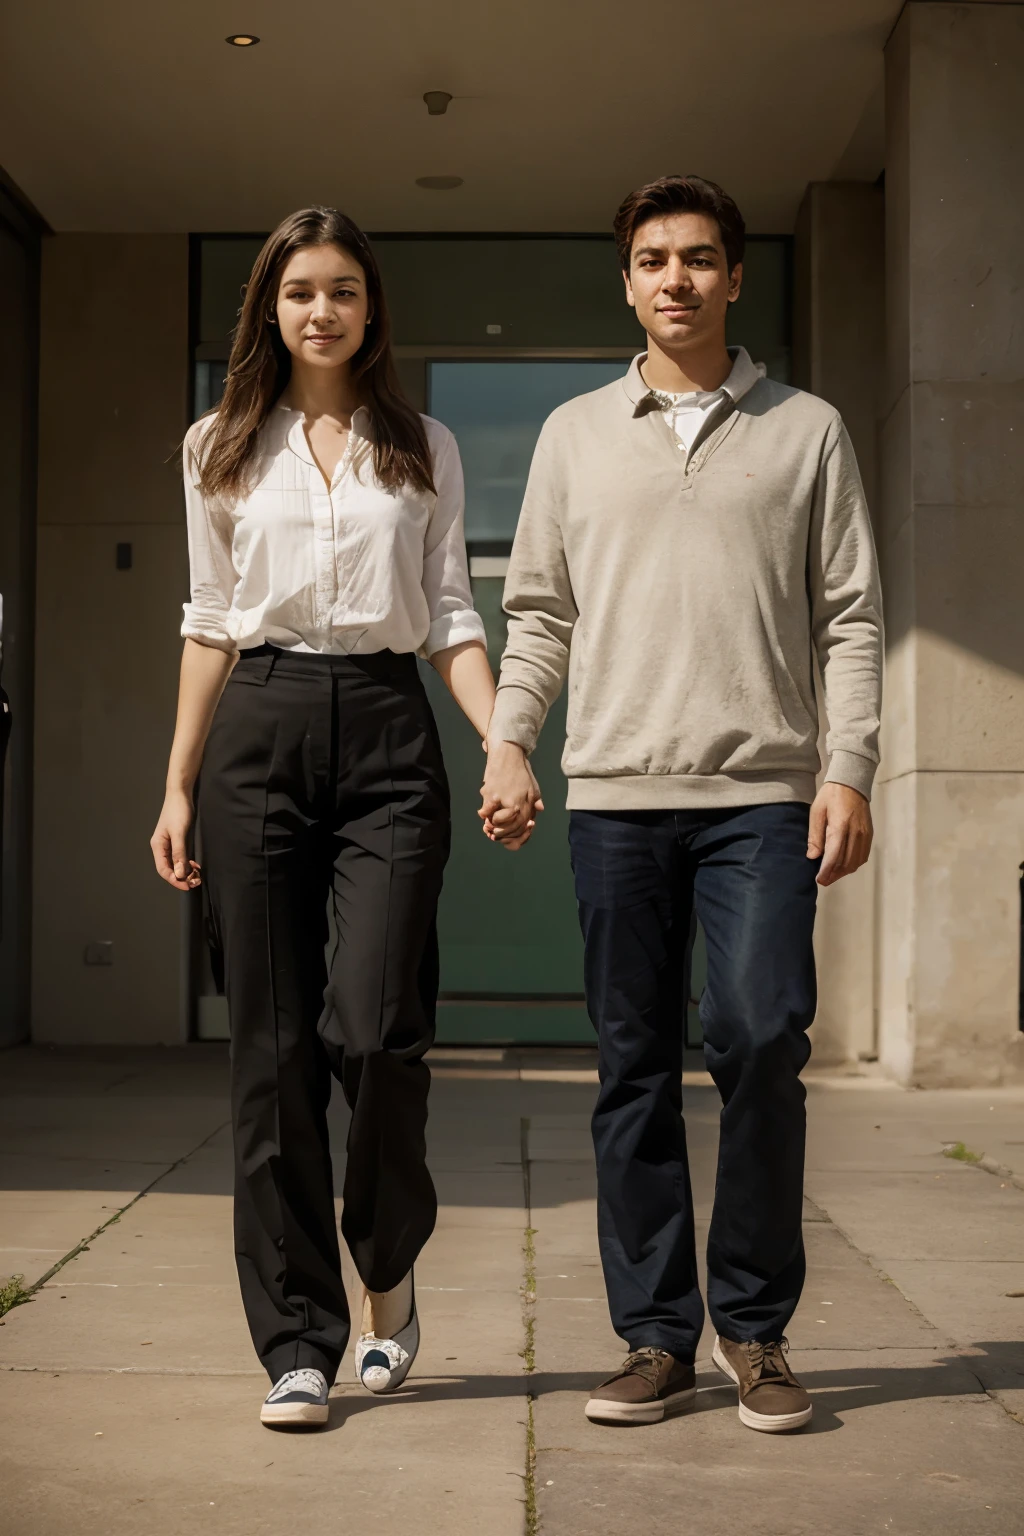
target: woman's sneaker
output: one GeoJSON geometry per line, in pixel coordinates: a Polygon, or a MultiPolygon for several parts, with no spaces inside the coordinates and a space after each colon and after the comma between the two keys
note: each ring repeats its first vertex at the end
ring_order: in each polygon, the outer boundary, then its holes
{"type": "Polygon", "coordinates": [[[659,1422],[669,1414],[680,1412],[692,1406],[696,1395],[695,1371],[693,1366],[684,1365],[665,1351],[653,1347],[630,1352],[620,1370],[595,1389],[586,1405],[585,1412],[590,1421],[612,1424],[647,1424],[659,1422]]]}
{"type": "Polygon", "coordinates": [[[744,1425],[758,1431],[776,1433],[797,1429],[808,1423],[812,1416],[812,1404],[808,1394],[790,1370],[786,1357],[788,1342],[785,1338],[769,1342],[736,1342],[717,1336],[712,1357],[718,1369],[737,1385],[739,1397],[739,1418],[744,1425]]]}
{"type": "Polygon", "coordinates": [[[327,1423],[329,1387],[325,1377],[319,1370],[306,1368],[291,1371],[282,1376],[269,1393],[261,1409],[261,1424],[274,1427],[314,1427],[327,1423]]]}
{"type": "Polygon", "coordinates": [[[356,1344],[355,1369],[357,1379],[370,1391],[378,1394],[395,1390],[404,1382],[415,1359],[420,1343],[420,1333],[415,1301],[412,1272],[391,1292],[366,1294],[362,1323],[363,1330],[356,1344]],[[402,1317],[407,1319],[403,1326],[395,1328],[395,1322],[402,1317]]]}

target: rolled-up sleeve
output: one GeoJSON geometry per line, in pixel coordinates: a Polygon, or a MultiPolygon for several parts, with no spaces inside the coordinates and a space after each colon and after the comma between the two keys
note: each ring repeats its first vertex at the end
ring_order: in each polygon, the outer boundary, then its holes
{"type": "Polygon", "coordinates": [[[484,625],[473,604],[464,532],[464,482],[460,456],[454,437],[448,432],[435,458],[434,469],[436,500],[429,520],[424,547],[422,586],[429,610],[430,625],[422,653],[428,658],[437,652],[468,642],[487,643],[484,625]]]}
{"type": "Polygon", "coordinates": [[[237,577],[232,561],[232,526],[227,514],[211,505],[200,489],[197,480],[196,454],[201,432],[194,426],[186,436],[183,467],[190,571],[190,601],[184,605],[183,637],[233,654],[237,648],[229,623],[237,577]]]}

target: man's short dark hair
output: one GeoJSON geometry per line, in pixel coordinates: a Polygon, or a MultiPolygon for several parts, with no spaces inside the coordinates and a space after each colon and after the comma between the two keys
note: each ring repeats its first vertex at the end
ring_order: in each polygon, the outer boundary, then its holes
{"type": "Polygon", "coordinates": [[[628,195],[617,212],[613,227],[618,254],[624,272],[629,272],[633,244],[637,228],[652,218],[684,212],[705,213],[716,220],[725,250],[729,273],[743,258],[745,243],[745,224],[737,205],[716,183],[695,175],[670,175],[646,184],[628,195]]]}

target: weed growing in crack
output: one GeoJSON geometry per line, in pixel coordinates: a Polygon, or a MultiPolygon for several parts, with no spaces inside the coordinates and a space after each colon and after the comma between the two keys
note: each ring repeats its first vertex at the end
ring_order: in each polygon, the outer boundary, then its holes
{"type": "Polygon", "coordinates": [[[0,1285],[0,1316],[4,1316],[15,1307],[31,1300],[31,1294],[24,1284],[24,1276],[19,1274],[12,1276],[0,1285]]]}

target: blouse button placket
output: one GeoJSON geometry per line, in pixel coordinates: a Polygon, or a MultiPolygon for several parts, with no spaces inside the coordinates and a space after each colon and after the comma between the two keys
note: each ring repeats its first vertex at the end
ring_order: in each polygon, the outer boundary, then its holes
{"type": "Polygon", "coordinates": [[[333,498],[323,485],[319,471],[312,471],[320,480],[319,487],[311,478],[311,501],[314,521],[315,607],[314,621],[319,629],[326,629],[330,622],[337,593],[334,545],[334,527],[333,498]]]}
{"type": "Polygon", "coordinates": [[[354,451],[354,432],[350,431],[344,452],[335,470],[330,490],[324,497],[324,523],[318,543],[318,579],[317,624],[326,631],[329,627],[340,588],[340,575],[338,567],[339,544],[337,526],[339,511],[335,499],[349,471],[354,451]]]}

